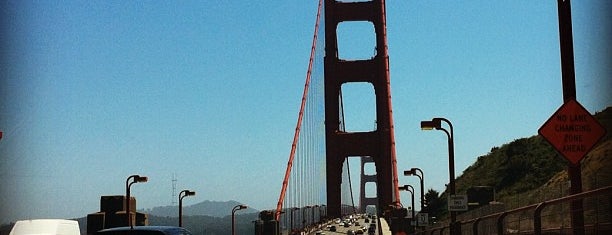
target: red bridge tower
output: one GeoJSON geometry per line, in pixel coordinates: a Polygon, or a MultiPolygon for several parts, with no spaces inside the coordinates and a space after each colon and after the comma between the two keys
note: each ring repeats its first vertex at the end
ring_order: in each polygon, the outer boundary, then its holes
{"type": "Polygon", "coordinates": [[[386,37],[385,0],[374,0],[366,2],[338,2],[334,0],[325,0],[325,48],[324,71],[325,99],[326,164],[327,202],[327,212],[329,217],[341,217],[341,187],[343,162],[350,156],[368,156],[372,158],[376,167],[376,184],[378,203],[378,215],[388,205],[395,205],[399,199],[399,192],[397,188],[397,174],[393,125],[390,90],[389,68],[386,37]],[[376,115],[376,129],[369,132],[343,132],[340,127],[340,96],[342,83],[367,82],[373,85],[375,93],[376,115]],[[338,56],[338,43],[336,31],[338,24],[346,21],[364,21],[373,23],[376,39],[376,53],[373,58],[353,61],[341,60],[338,56]]]}

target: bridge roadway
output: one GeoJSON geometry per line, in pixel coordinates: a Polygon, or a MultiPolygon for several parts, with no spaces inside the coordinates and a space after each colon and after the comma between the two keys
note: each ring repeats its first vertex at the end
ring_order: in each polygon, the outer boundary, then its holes
{"type": "MultiPolygon", "coordinates": [[[[348,231],[351,230],[355,231],[358,229],[365,227],[366,229],[363,234],[368,235],[367,229],[371,223],[370,219],[370,223],[366,223],[364,218],[360,218],[356,220],[359,224],[359,225],[352,224],[348,227],[344,227],[342,221],[338,224],[332,221],[328,224],[324,225],[321,229],[313,231],[306,234],[312,235],[316,235],[317,231],[321,231],[326,235],[331,235],[348,234],[348,231]],[[337,231],[330,231],[330,228],[326,225],[335,226],[337,231]]],[[[375,235],[391,235],[391,232],[386,220],[378,218],[377,229],[375,235]],[[380,230],[383,233],[379,233],[380,230]]]]}

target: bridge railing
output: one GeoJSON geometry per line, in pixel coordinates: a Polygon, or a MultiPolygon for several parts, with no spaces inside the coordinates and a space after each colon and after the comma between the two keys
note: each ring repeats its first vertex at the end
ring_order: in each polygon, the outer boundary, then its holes
{"type": "MultiPolygon", "coordinates": [[[[612,185],[594,190],[559,198],[545,201],[535,204],[478,217],[473,219],[460,221],[462,234],[495,234],[499,235],[506,234],[540,234],[544,233],[565,234],[573,234],[570,219],[572,213],[569,205],[572,201],[579,200],[583,200],[584,208],[584,228],[577,228],[587,234],[612,234],[612,185]]],[[[441,227],[436,227],[417,232],[417,234],[449,234],[449,226],[443,226],[441,227]]]]}

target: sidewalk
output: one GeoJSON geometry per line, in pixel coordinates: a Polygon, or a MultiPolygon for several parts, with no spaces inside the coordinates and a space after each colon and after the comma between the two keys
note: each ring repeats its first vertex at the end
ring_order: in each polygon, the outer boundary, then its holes
{"type": "Polygon", "coordinates": [[[380,223],[381,231],[382,231],[382,235],[390,235],[392,234],[388,225],[385,219],[379,219],[380,223]]]}

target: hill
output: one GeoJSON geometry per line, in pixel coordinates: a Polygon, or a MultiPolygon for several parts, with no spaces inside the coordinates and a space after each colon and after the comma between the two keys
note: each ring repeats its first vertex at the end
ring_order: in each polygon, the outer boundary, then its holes
{"type": "MultiPolygon", "coordinates": [[[[536,135],[526,138],[518,139],[498,147],[493,147],[488,154],[478,157],[476,162],[465,170],[456,180],[457,194],[466,194],[467,189],[472,186],[490,186],[494,188],[496,193],[496,200],[506,204],[506,209],[535,203],[539,201],[566,196],[569,188],[567,172],[567,161],[545,140],[540,136],[536,135]]],[[[595,114],[595,118],[606,128],[607,133],[585,157],[581,163],[583,187],[584,191],[612,185],[612,171],[608,170],[612,168],[612,106],[595,114]]],[[[446,191],[439,196],[439,201],[445,201],[446,191]]],[[[440,208],[447,207],[445,203],[435,205],[440,208]]],[[[432,207],[432,211],[445,212],[432,207]]]]}
{"type": "MultiPolygon", "coordinates": [[[[242,203],[234,201],[227,201],[223,202],[207,200],[190,206],[183,206],[183,226],[194,234],[214,235],[227,234],[231,233],[231,212],[233,207],[242,203]]],[[[164,206],[145,210],[141,209],[138,211],[148,214],[149,225],[159,225],[178,226],[178,206],[164,206]]],[[[254,226],[251,221],[258,219],[259,213],[256,209],[248,208],[236,213],[235,222],[237,234],[254,234],[254,226]]],[[[86,234],[87,222],[87,217],[74,219],[79,222],[82,234],[86,234]]],[[[7,231],[11,231],[9,227],[7,231]]]]}
{"type": "MultiPolygon", "coordinates": [[[[183,227],[184,227],[194,234],[211,235],[223,235],[231,233],[231,216],[219,217],[197,215],[193,216],[183,216],[183,227]]],[[[259,213],[242,213],[242,211],[236,214],[235,223],[237,234],[254,234],[254,226],[251,221],[257,220],[259,213]]],[[[148,215],[149,225],[176,226],[178,225],[178,217],[174,216],[161,217],[163,216],[148,215]]],[[[76,218],[81,229],[81,234],[86,234],[87,222],[87,217],[76,218]]],[[[0,230],[1,234],[6,235],[10,232],[13,224],[1,226],[0,230]]]]}
{"type": "MultiPolygon", "coordinates": [[[[215,235],[223,235],[231,233],[231,216],[219,217],[197,215],[193,216],[183,216],[183,227],[184,227],[194,234],[215,235]]],[[[236,234],[254,234],[254,224],[251,222],[258,219],[258,213],[243,213],[241,209],[240,213],[236,213],[235,222],[236,234]]],[[[178,217],[162,217],[153,215],[149,215],[149,225],[169,225],[174,226],[178,225],[178,217]]]]}
{"type": "MultiPolygon", "coordinates": [[[[198,215],[216,217],[224,217],[230,215],[233,207],[242,203],[234,201],[211,201],[207,200],[202,202],[188,206],[183,205],[183,216],[198,215]]],[[[151,209],[144,209],[138,210],[143,213],[163,217],[177,217],[178,213],[178,206],[163,206],[159,207],[155,207],[151,209]]],[[[251,208],[246,208],[248,209],[241,210],[241,214],[244,213],[257,213],[258,210],[251,208]]]]}

